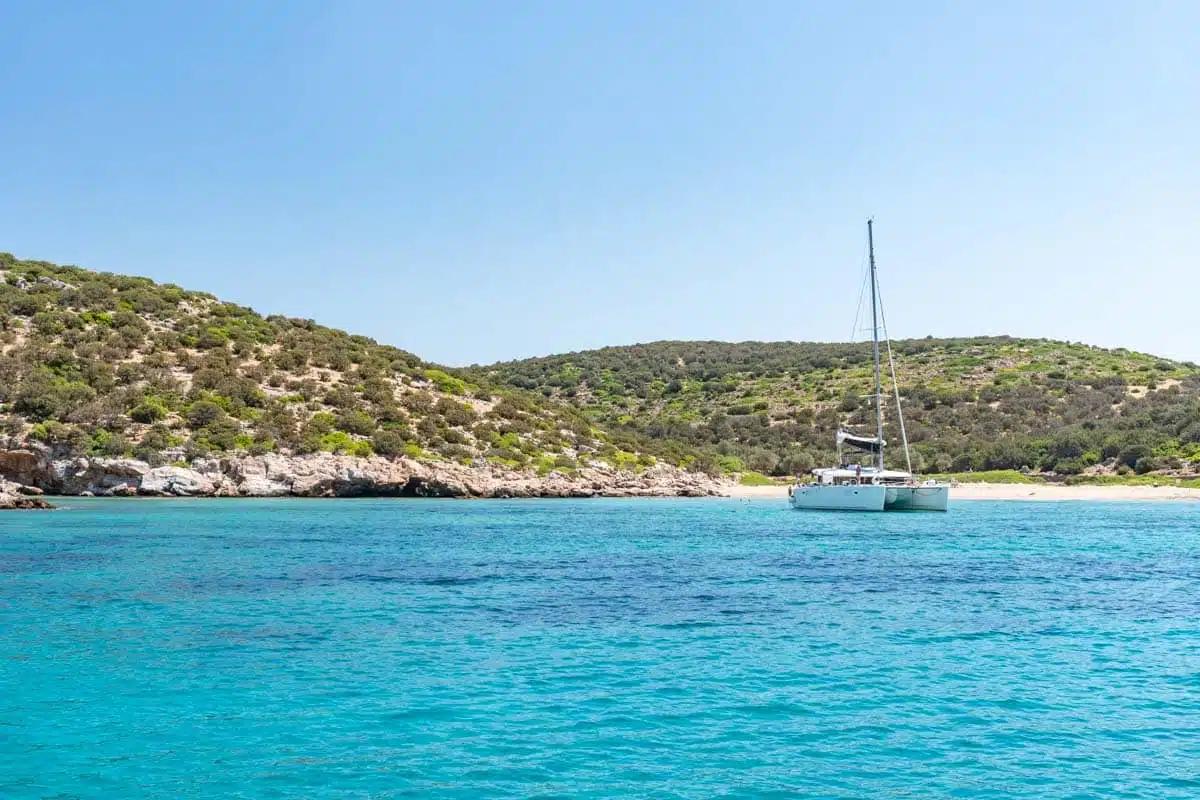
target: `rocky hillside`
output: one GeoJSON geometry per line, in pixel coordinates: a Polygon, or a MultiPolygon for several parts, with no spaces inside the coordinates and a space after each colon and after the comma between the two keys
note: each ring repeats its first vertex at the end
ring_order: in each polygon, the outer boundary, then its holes
{"type": "MultiPolygon", "coordinates": [[[[914,444],[915,467],[938,472],[995,469],[1030,469],[1069,474],[1092,472],[1195,472],[1200,466],[1200,370],[1198,366],[1123,350],[1108,350],[1065,342],[996,338],[906,340],[892,343],[909,441],[914,444]]],[[[570,403],[614,439],[650,437],[713,453],[715,464],[727,470],[749,469],[776,475],[799,472],[833,456],[833,433],[840,424],[869,433],[873,428],[871,347],[866,344],[675,342],[666,341],[497,364],[466,371],[471,378],[517,387],[570,403]]],[[[887,411],[887,440],[901,441],[893,405],[887,411]]],[[[899,466],[903,460],[897,448],[890,455],[899,466]]]]}
{"type": "MultiPolygon", "coordinates": [[[[216,458],[266,455],[376,457],[417,463],[478,467],[544,477],[554,473],[570,478],[598,468],[640,474],[659,463],[655,456],[632,445],[616,446],[576,408],[533,393],[466,377],[424,362],[411,353],[301,319],[267,317],[209,295],[134,277],[100,273],[0,255],[0,449],[33,451],[46,465],[69,458],[135,460],[150,468],[187,465],[216,458]]],[[[686,452],[672,452],[671,468],[688,461],[686,452]]]]}
{"type": "MultiPolygon", "coordinates": [[[[249,494],[530,494],[542,486],[547,494],[711,493],[719,488],[707,476],[754,471],[777,476],[802,472],[832,457],[833,432],[840,425],[870,431],[871,349],[865,344],[657,342],[456,370],[427,363],[411,353],[301,319],[267,317],[209,295],[137,278],[0,256],[0,457],[0,477],[14,478],[17,462],[47,492],[105,492],[249,494]]],[[[1192,475],[1200,468],[1200,370],[1193,364],[1064,342],[997,338],[896,341],[897,374],[916,468],[934,472],[1023,468],[1065,474],[1151,472],[1192,475]]],[[[899,442],[895,415],[889,412],[887,438],[899,442]]]]}

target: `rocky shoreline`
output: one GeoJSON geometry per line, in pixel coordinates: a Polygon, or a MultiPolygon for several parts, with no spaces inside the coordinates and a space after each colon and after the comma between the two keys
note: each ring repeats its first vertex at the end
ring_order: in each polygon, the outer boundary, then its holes
{"type": "Polygon", "coordinates": [[[0,510],[47,510],[54,507],[42,497],[43,491],[37,488],[20,484],[0,478],[0,510]]]}
{"type": "Polygon", "coordinates": [[[63,458],[48,449],[0,450],[0,477],[13,488],[1,495],[16,503],[42,499],[40,495],[87,496],[225,497],[443,497],[484,498],[545,497],[617,497],[650,496],[697,497],[728,494],[728,485],[713,478],[660,463],[636,473],[595,461],[571,474],[557,471],[542,475],[482,461],[471,464],[319,454],[296,456],[274,454],[198,459],[187,465],[153,465],[136,459],[87,457],[63,458]]]}

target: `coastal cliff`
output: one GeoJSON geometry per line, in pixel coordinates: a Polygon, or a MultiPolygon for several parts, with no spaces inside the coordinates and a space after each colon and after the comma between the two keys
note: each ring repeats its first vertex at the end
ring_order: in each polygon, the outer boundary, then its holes
{"type": "Polygon", "coordinates": [[[321,453],[293,456],[270,454],[197,459],[187,465],[155,465],[133,458],[58,457],[50,448],[38,448],[0,451],[0,476],[37,493],[80,496],[297,497],[535,497],[710,496],[728,493],[725,484],[707,476],[660,463],[636,472],[596,462],[569,472],[553,471],[540,475],[532,470],[515,470],[481,460],[471,465],[454,462],[422,462],[407,458],[359,457],[321,453]]]}

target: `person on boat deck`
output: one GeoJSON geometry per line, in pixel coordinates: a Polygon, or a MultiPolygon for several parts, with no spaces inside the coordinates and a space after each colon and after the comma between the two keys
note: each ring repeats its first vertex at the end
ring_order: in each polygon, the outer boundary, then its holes
{"type": "Polygon", "coordinates": [[[861,464],[856,464],[855,467],[856,480],[861,480],[861,471],[862,469],[861,464]]]}

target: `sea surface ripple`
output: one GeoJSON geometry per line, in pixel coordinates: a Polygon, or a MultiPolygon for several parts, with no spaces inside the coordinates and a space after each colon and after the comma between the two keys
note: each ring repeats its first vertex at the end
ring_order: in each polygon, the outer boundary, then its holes
{"type": "Polygon", "coordinates": [[[794,513],[779,501],[663,500],[523,501],[349,500],[207,501],[79,500],[62,512],[0,516],[0,798],[361,798],[450,797],[1200,798],[1200,504],[959,503],[947,515],[794,513]]]}

